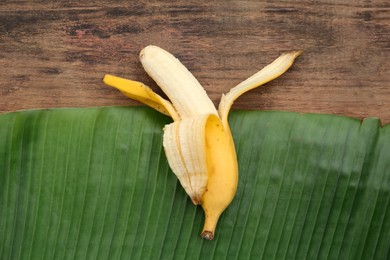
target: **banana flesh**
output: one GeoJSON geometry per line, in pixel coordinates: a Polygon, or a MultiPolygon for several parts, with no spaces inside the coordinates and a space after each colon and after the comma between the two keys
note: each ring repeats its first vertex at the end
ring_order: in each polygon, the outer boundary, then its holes
{"type": "Polygon", "coordinates": [[[203,88],[197,80],[180,61],[168,52],[156,46],[147,46],[140,52],[140,60],[145,70],[152,79],[156,82],[171,101],[179,114],[182,118],[186,118],[201,114],[217,114],[217,111],[214,105],[203,88]]]}
{"type": "Polygon", "coordinates": [[[166,100],[142,83],[106,74],[103,81],[108,85],[118,89],[127,96],[151,107],[162,113],[172,117],[173,122],[164,127],[163,146],[169,165],[184,189],[195,205],[201,205],[205,213],[205,223],[201,236],[209,240],[213,239],[219,217],[232,201],[237,190],[238,178],[238,168],[236,152],[228,121],[228,114],[233,103],[243,93],[268,82],[283,74],[291,65],[300,52],[289,52],[283,54],[273,62],[223,95],[217,111],[204,89],[198,81],[178,59],[168,52],[156,46],[151,45],[144,48],[140,54],[140,60],[146,72],[155,81],[171,101],[166,100]]]}

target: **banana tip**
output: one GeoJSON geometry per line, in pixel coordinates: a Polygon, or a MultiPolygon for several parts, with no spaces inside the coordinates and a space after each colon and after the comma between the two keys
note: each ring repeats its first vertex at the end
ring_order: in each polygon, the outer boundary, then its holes
{"type": "Polygon", "coordinates": [[[142,61],[145,57],[145,55],[156,55],[156,53],[160,52],[162,49],[160,47],[153,45],[149,45],[145,47],[141,50],[141,51],[139,55],[139,56],[141,60],[142,61]]]}
{"type": "Polygon", "coordinates": [[[102,80],[105,84],[109,86],[114,87],[113,84],[113,83],[117,77],[114,76],[109,74],[105,74],[102,80]]]}
{"type": "Polygon", "coordinates": [[[301,55],[303,51],[304,50],[297,50],[299,51],[295,51],[295,57],[297,57],[301,55]]]}
{"type": "Polygon", "coordinates": [[[201,235],[201,237],[207,240],[213,240],[214,236],[213,232],[209,231],[203,231],[201,235]]]}

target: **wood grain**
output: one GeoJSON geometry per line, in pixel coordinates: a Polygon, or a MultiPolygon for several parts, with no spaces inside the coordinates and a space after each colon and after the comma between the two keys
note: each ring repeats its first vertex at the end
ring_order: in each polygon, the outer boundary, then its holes
{"type": "Polygon", "coordinates": [[[108,73],[144,82],[160,93],[156,85],[144,72],[139,62],[138,53],[146,45],[153,44],[163,47],[181,59],[203,85],[216,105],[219,101],[221,94],[257,71],[277,57],[283,51],[301,49],[303,53],[291,69],[283,76],[261,88],[252,91],[244,95],[235,103],[234,108],[296,111],[301,112],[330,113],[361,118],[372,116],[381,118],[383,123],[390,123],[390,4],[387,0],[359,1],[216,1],[119,1],[82,1],[5,1],[0,6],[0,112],[37,108],[106,106],[117,105],[138,105],[102,83],[103,74],[108,73]]]}

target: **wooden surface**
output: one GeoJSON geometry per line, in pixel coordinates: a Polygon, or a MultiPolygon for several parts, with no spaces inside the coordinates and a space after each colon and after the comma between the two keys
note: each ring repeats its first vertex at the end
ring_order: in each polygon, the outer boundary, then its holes
{"type": "Polygon", "coordinates": [[[101,81],[104,74],[108,73],[144,82],[160,93],[156,85],[144,72],[138,58],[139,51],[146,45],[153,44],[164,48],[180,58],[206,89],[213,101],[217,104],[222,94],[272,61],[283,51],[300,49],[304,51],[291,70],[275,81],[244,95],[235,104],[233,108],[295,111],[338,114],[361,118],[372,116],[380,117],[383,123],[390,123],[390,4],[389,0],[355,1],[344,0],[336,1],[188,1],[79,1],[42,1],[1,1],[0,9],[0,112],[37,108],[109,106],[114,105],[138,105],[115,90],[107,87],[101,81]]]}

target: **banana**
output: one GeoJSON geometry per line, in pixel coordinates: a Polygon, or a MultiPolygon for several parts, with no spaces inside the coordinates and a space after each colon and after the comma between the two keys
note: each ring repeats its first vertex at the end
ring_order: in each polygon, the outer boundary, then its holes
{"type": "Polygon", "coordinates": [[[233,103],[239,96],[248,91],[272,80],[284,73],[292,64],[296,57],[301,53],[297,51],[284,53],[273,62],[246,80],[231,89],[227,94],[222,96],[219,106],[217,110],[202,86],[181,62],[170,53],[156,46],[149,45],[140,52],[140,60],[146,72],[154,80],[167,96],[169,100],[164,99],[143,83],[109,75],[104,76],[104,83],[119,90],[127,96],[143,103],[172,118],[173,122],[164,127],[163,146],[170,167],[195,205],[201,205],[205,213],[205,222],[201,236],[206,239],[213,240],[219,217],[232,201],[236,193],[238,181],[238,166],[235,146],[228,122],[228,114],[233,103]]]}

